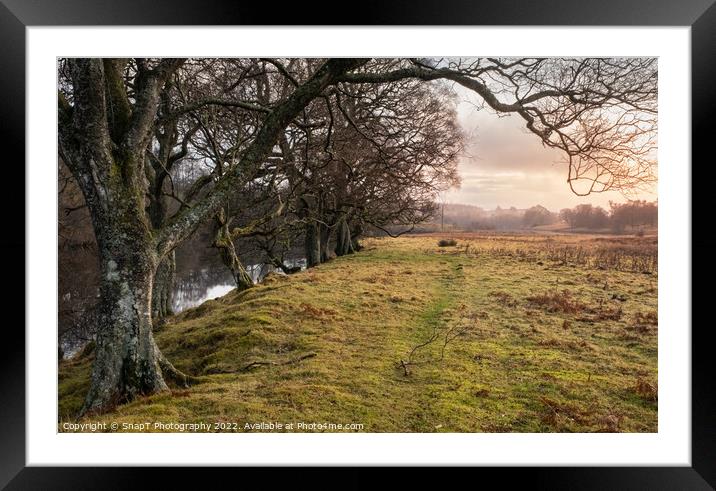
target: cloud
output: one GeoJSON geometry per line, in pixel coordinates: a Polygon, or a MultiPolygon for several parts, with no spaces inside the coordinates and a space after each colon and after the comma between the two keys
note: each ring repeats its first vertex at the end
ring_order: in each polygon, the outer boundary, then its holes
{"type": "MultiPolygon", "coordinates": [[[[516,116],[500,116],[487,109],[477,109],[477,97],[466,89],[455,87],[461,102],[458,106],[458,117],[463,130],[467,133],[466,151],[458,165],[462,181],[461,189],[448,191],[444,196],[448,202],[472,204],[488,208],[513,206],[524,208],[540,204],[554,211],[584,203],[608,207],[609,201],[624,202],[627,198],[617,191],[594,194],[587,197],[579,197],[572,193],[567,182],[567,166],[560,151],[544,146],[538,137],[526,130],[523,120],[516,116]]],[[[632,198],[656,200],[656,190],[650,193],[637,193],[632,198]]]]}

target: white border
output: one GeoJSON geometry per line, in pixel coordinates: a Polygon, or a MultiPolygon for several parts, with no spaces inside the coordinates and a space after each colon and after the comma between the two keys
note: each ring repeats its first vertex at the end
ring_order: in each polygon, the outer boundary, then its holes
{"type": "Polygon", "coordinates": [[[690,28],[401,28],[78,28],[32,27],[27,29],[27,238],[28,249],[26,302],[27,316],[27,465],[52,465],[317,464],[341,464],[618,465],[690,465],[690,133],[690,28]],[[171,434],[58,434],[56,423],[56,228],[56,56],[149,56],[494,56],[659,56],[660,125],[659,172],[660,237],[659,260],[659,432],[655,434],[171,434]]]}

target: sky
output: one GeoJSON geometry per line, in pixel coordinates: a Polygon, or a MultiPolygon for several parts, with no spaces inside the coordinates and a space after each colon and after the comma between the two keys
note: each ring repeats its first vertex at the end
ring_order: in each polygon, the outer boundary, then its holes
{"type": "MultiPolygon", "coordinates": [[[[544,147],[538,137],[527,130],[522,119],[518,116],[497,115],[489,109],[477,107],[480,97],[457,85],[455,89],[459,97],[458,116],[461,125],[466,134],[466,149],[458,164],[462,184],[460,188],[447,191],[441,197],[446,203],[475,205],[487,209],[515,207],[526,208],[536,205],[541,205],[553,211],[558,211],[563,208],[571,208],[586,202],[609,209],[609,201],[624,202],[628,199],[616,190],[583,197],[573,194],[567,182],[567,164],[560,162],[562,155],[560,151],[544,147]]],[[[652,201],[657,199],[656,188],[651,192],[641,192],[630,197],[652,201]]]]}

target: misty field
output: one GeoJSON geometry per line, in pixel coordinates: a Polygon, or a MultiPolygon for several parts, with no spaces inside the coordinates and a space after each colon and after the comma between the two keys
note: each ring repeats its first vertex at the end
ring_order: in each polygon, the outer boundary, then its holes
{"type": "MultiPolygon", "coordinates": [[[[657,246],[655,237],[523,234],[461,234],[457,233],[365,239],[361,251],[292,275],[271,275],[261,284],[240,293],[234,292],[172,317],[155,331],[159,347],[178,369],[195,377],[190,386],[135,400],[100,416],[89,416],[80,421],[139,423],[149,421],[226,423],[225,430],[247,431],[246,423],[276,422],[361,424],[364,432],[657,432],[657,246]]],[[[61,362],[59,378],[59,420],[74,422],[88,389],[93,350],[87,349],[75,358],[61,362]]]]}

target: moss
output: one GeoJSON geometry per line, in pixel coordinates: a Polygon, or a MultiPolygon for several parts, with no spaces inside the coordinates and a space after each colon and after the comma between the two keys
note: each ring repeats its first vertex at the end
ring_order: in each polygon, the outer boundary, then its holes
{"type": "MultiPolygon", "coordinates": [[[[599,431],[656,432],[658,403],[646,388],[654,386],[657,376],[656,276],[617,270],[564,267],[539,254],[546,244],[528,236],[477,236],[460,239],[465,248],[440,249],[434,236],[391,239],[366,239],[361,253],[344,256],[302,273],[274,278],[245,292],[234,292],[172,318],[156,336],[158,345],[179,370],[202,376],[202,383],[182,391],[139,399],[99,418],[116,422],[150,419],[221,421],[242,423],[260,421],[361,423],[370,432],[438,431],[483,432],[583,432],[599,431]],[[427,362],[414,366],[409,376],[395,365],[436,330],[443,335],[451,329],[459,334],[443,348],[442,338],[420,350],[420,359],[427,362]],[[545,308],[534,297],[551,298],[569,289],[569,309],[545,308]],[[245,371],[251,362],[270,362],[245,371]],[[309,351],[317,356],[293,362],[309,351]],[[621,315],[609,315],[619,306],[621,315]]],[[[68,418],[80,408],[88,385],[90,364],[87,357],[60,365],[60,418],[68,418]]],[[[550,245],[577,241],[588,252],[589,242],[569,236],[554,238],[550,245]]]]}
{"type": "Polygon", "coordinates": [[[60,420],[69,420],[74,418],[79,412],[84,404],[85,396],[89,390],[92,358],[92,356],[86,354],[84,349],[75,359],[60,362],[58,381],[59,385],[58,400],[58,412],[60,420]]]}

